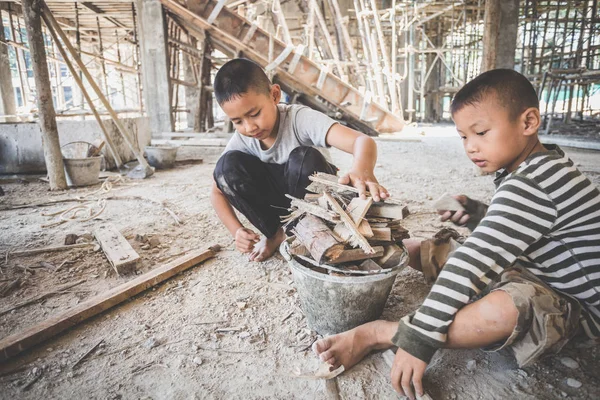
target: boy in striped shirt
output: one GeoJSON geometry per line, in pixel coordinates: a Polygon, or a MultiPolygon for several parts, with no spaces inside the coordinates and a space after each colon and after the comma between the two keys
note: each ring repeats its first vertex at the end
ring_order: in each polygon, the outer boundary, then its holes
{"type": "MultiPolygon", "coordinates": [[[[557,146],[542,145],[537,136],[540,120],[539,104],[535,90],[526,78],[513,70],[499,69],[483,73],[463,87],[452,100],[451,113],[469,158],[485,172],[496,172],[496,191],[489,206],[462,196],[457,197],[466,208],[466,212],[446,213],[441,217],[469,227],[474,231],[448,258],[428,296],[419,309],[397,322],[375,321],[315,343],[314,349],[321,359],[335,366],[352,367],[372,350],[398,346],[391,374],[392,384],[396,391],[411,398],[423,394],[422,377],[428,363],[438,348],[482,348],[492,351],[510,347],[520,366],[528,365],[544,354],[555,354],[574,336],[583,334],[596,341],[600,335],[600,192],[574,165],[557,146]]],[[[421,252],[426,246],[406,241],[411,257],[410,266],[421,270],[421,252]]]]}

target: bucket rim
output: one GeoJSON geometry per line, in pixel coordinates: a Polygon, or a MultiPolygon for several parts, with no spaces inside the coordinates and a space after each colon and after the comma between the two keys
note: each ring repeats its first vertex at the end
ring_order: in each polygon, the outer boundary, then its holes
{"type": "Polygon", "coordinates": [[[102,155],[97,155],[99,156],[86,157],[80,158],[76,158],[64,157],[63,155],[63,160],[74,161],[78,161],[95,160],[104,158],[104,156],[102,155]]]}
{"type": "MultiPolygon", "coordinates": [[[[349,274],[348,276],[340,277],[317,272],[299,263],[289,252],[289,241],[294,238],[285,239],[280,246],[280,252],[292,269],[309,276],[320,280],[337,283],[343,283],[354,284],[359,283],[374,282],[387,279],[396,275],[404,269],[408,264],[409,260],[407,256],[399,265],[392,268],[388,272],[361,275],[357,274],[349,274]]],[[[408,251],[404,245],[400,244],[401,248],[408,254],[408,251]]]]}

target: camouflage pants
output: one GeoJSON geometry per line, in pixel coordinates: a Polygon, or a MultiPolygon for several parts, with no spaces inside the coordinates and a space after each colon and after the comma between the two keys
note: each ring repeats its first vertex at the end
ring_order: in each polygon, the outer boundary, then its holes
{"type": "Polygon", "coordinates": [[[581,306],[575,299],[554,290],[518,263],[504,271],[496,281],[490,284],[484,293],[501,290],[510,295],[518,311],[518,318],[516,326],[509,338],[502,342],[484,349],[488,351],[496,351],[506,348],[511,348],[520,367],[529,365],[537,360],[541,355],[549,355],[558,353],[570,339],[576,335],[580,328],[581,306]]]}

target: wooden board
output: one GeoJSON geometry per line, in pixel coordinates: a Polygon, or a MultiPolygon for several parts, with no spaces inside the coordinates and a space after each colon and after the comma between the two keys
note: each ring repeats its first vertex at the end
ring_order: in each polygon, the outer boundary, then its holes
{"type": "Polygon", "coordinates": [[[397,266],[401,260],[404,251],[401,247],[395,244],[384,246],[385,250],[383,255],[379,258],[373,260],[378,263],[382,268],[391,268],[397,266]]]}
{"type": "Polygon", "coordinates": [[[217,245],[206,250],[193,252],[160,267],[154,269],[108,291],[83,302],[67,311],[57,314],[21,332],[11,335],[0,340],[0,362],[4,361],[27,349],[52,337],[63,331],[124,301],[157,284],[214,256],[221,248],[217,245]]]}
{"type": "Polygon", "coordinates": [[[455,198],[447,193],[444,193],[440,198],[436,200],[433,206],[437,210],[460,211],[464,211],[465,209],[461,203],[455,198]]]}
{"type": "Polygon", "coordinates": [[[380,257],[384,255],[384,246],[373,246],[374,253],[367,253],[361,249],[351,249],[345,250],[334,260],[327,263],[329,264],[336,264],[353,261],[362,260],[375,257],[380,257]]]}
{"type": "MultiPolygon", "coordinates": [[[[359,194],[359,190],[351,186],[338,183],[338,177],[334,175],[320,172],[318,172],[308,178],[313,182],[306,188],[309,191],[317,193],[322,193],[328,190],[344,194],[349,193],[359,194]]],[[[385,202],[379,204],[390,204],[401,205],[401,203],[393,198],[389,198],[385,200],[385,202]]],[[[370,196],[369,191],[366,196],[370,196]]]]}
{"type": "Polygon", "coordinates": [[[379,202],[372,205],[368,211],[367,216],[384,218],[399,219],[405,219],[409,214],[408,206],[404,206],[395,204],[388,204],[379,202]]]}
{"type": "Polygon", "coordinates": [[[374,234],[374,233],[368,221],[366,220],[362,220],[358,226],[359,231],[365,238],[369,239],[373,238],[374,234]]]}
{"type": "Polygon", "coordinates": [[[116,275],[131,273],[135,268],[135,266],[140,259],[139,255],[131,246],[122,234],[112,225],[105,225],[94,231],[94,235],[101,247],[108,260],[118,274],[116,275]]]}

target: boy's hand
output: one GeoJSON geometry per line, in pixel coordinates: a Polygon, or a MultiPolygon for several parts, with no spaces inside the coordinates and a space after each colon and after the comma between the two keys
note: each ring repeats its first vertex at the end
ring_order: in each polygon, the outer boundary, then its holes
{"type": "Polygon", "coordinates": [[[366,199],[366,194],[367,188],[373,199],[373,200],[377,202],[390,197],[389,192],[384,187],[380,185],[375,177],[371,174],[359,174],[351,171],[339,178],[338,183],[346,185],[350,185],[358,189],[359,195],[362,199],[366,199]]]}
{"type": "Polygon", "coordinates": [[[422,382],[422,378],[427,367],[427,363],[413,356],[402,349],[398,348],[393,362],[391,374],[391,383],[395,390],[402,396],[408,396],[411,400],[415,400],[415,391],[418,396],[423,396],[424,392],[422,382]],[[414,386],[414,392],[412,387],[412,386],[414,386]]]}
{"type": "Polygon", "coordinates": [[[460,211],[438,210],[438,212],[441,216],[441,220],[444,221],[450,220],[457,225],[462,226],[466,224],[470,220],[470,215],[467,210],[468,198],[464,195],[456,195],[451,197],[453,197],[461,203],[465,209],[460,211]]]}
{"type": "Polygon", "coordinates": [[[248,253],[254,250],[254,244],[260,240],[260,236],[253,231],[244,227],[240,227],[235,234],[235,241],[237,250],[243,253],[248,253]]]}

